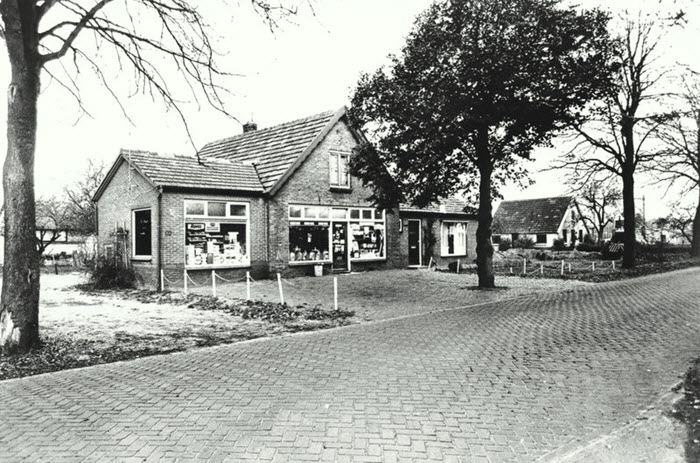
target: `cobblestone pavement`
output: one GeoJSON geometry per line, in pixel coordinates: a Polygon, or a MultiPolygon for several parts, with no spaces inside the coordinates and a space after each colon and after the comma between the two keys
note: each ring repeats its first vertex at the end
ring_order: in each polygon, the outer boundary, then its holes
{"type": "MultiPolygon", "coordinates": [[[[500,288],[490,292],[474,291],[478,281],[476,274],[460,274],[422,270],[389,270],[338,275],[338,303],[340,308],[351,309],[363,320],[380,320],[479,303],[497,301],[523,295],[551,291],[573,290],[594,284],[572,280],[522,278],[518,276],[497,276],[496,281],[500,288]]],[[[283,291],[286,302],[293,305],[305,303],[312,305],[319,304],[333,308],[334,301],[332,276],[319,277],[306,277],[283,280],[283,291]]],[[[278,282],[274,280],[262,280],[251,284],[251,298],[279,302],[278,282]]],[[[246,283],[218,283],[216,295],[246,299],[246,283]]],[[[195,292],[211,294],[210,282],[208,286],[194,287],[195,292]]]]}
{"type": "Polygon", "coordinates": [[[700,268],[595,286],[571,292],[551,293],[327,331],[269,339],[2,382],[0,386],[0,461],[88,461],[103,460],[140,461],[178,460],[367,461],[425,460],[446,461],[531,461],[579,440],[586,440],[624,424],[678,380],[689,359],[700,354],[700,268]]]}

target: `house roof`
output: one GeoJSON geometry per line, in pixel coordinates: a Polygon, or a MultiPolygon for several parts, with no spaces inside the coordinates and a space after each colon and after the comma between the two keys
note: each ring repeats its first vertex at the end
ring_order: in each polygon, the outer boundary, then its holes
{"type": "Polygon", "coordinates": [[[223,159],[239,162],[252,162],[255,166],[261,182],[266,191],[275,192],[279,187],[318,144],[335,124],[345,113],[344,107],[337,111],[326,112],[267,128],[252,131],[206,144],[199,152],[200,157],[208,159],[223,159]]]}
{"type": "Polygon", "coordinates": [[[470,215],[464,211],[467,205],[465,201],[453,196],[442,199],[439,203],[425,207],[420,208],[407,204],[401,204],[399,207],[400,212],[419,213],[444,214],[457,214],[470,215]]]}
{"type": "Polygon", "coordinates": [[[557,233],[560,226],[572,202],[572,198],[567,196],[554,197],[501,202],[494,216],[494,226],[502,233],[557,233]]]}
{"type": "Polygon", "coordinates": [[[122,162],[128,163],[148,180],[154,187],[177,188],[190,188],[220,190],[230,190],[254,193],[263,193],[264,189],[260,181],[254,166],[249,163],[228,161],[217,159],[205,159],[200,163],[195,156],[175,155],[165,155],[147,151],[121,149],[118,159],[108,173],[93,199],[98,199],[122,162]]]}

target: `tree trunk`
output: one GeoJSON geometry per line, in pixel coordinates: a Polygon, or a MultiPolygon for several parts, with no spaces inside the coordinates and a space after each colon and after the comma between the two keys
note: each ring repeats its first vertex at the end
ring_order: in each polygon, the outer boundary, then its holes
{"type": "Polygon", "coordinates": [[[26,352],[38,343],[39,338],[38,323],[39,293],[39,254],[37,250],[35,233],[34,160],[37,123],[37,108],[40,68],[34,32],[33,2],[23,2],[15,3],[2,1],[2,15],[5,26],[5,38],[12,71],[12,79],[8,89],[7,140],[8,144],[3,174],[5,239],[2,290],[0,301],[0,349],[4,353],[26,352]]]}
{"type": "Polygon", "coordinates": [[[691,255],[694,257],[700,257],[700,187],[699,192],[698,204],[696,208],[695,216],[693,222],[692,234],[691,251],[691,255]]]}
{"type": "Polygon", "coordinates": [[[634,191],[634,177],[633,172],[624,171],[623,174],[623,210],[624,232],[624,237],[623,241],[624,245],[622,266],[625,268],[633,268],[636,264],[636,254],[635,250],[636,244],[636,217],[634,191]]]}
{"type": "Polygon", "coordinates": [[[488,134],[487,129],[481,129],[478,135],[476,148],[479,165],[480,180],[479,195],[478,225],[476,235],[477,270],[479,283],[478,284],[479,288],[495,288],[495,278],[493,268],[493,248],[491,242],[492,210],[491,197],[491,177],[493,169],[491,162],[488,146],[488,134]]]}

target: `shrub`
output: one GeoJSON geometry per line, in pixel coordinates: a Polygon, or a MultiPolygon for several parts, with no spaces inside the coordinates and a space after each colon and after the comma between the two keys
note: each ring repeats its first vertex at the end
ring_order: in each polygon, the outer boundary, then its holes
{"type": "Polygon", "coordinates": [[[562,239],[555,239],[553,243],[552,249],[555,251],[563,251],[566,249],[566,245],[562,239]]]}
{"type": "Polygon", "coordinates": [[[510,249],[512,246],[511,240],[507,238],[501,238],[500,240],[499,247],[499,251],[504,252],[510,249]]]}
{"type": "Polygon", "coordinates": [[[602,250],[602,246],[594,243],[588,243],[584,241],[584,242],[580,243],[576,246],[576,250],[583,252],[599,252],[602,250]]]}
{"type": "Polygon", "coordinates": [[[519,237],[513,244],[513,248],[517,248],[528,249],[534,248],[535,243],[533,239],[529,237],[519,237]]]}
{"type": "Polygon", "coordinates": [[[93,289],[126,289],[135,288],[138,282],[138,278],[133,268],[125,263],[119,256],[111,257],[101,256],[96,259],[94,264],[90,271],[90,284],[93,289]]]}

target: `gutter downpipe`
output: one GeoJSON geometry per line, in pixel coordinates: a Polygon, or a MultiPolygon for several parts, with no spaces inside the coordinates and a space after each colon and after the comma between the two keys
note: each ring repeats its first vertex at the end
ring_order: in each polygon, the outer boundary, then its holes
{"type": "Polygon", "coordinates": [[[157,285],[161,293],[165,290],[162,286],[160,277],[162,269],[162,203],[162,197],[163,189],[161,185],[158,188],[157,204],[158,212],[158,219],[157,247],[158,251],[157,266],[156,280],[158,283],[157,285]]]}

